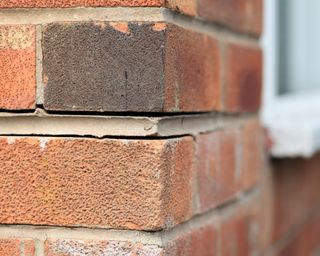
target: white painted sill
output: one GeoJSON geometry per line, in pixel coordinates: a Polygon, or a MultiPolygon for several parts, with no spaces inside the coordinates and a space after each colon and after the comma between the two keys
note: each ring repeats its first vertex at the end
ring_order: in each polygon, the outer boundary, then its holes
{"type": "Polygon", "coordinates": [[[273,104],[268,106],[268,112],[264,121],[265,125],[268,129],[273,143],[271,152],[274,157],[302,157],[309,158],[311,157],[320,150],[320,91],[309,91],[311,92],[301,94],[280,96],[273,100],[273,104]]]}
{"type": "Polygon", "coordinates": [[[264,50],[264,88],[263,97],[262,120],[264,124],[269,130],[273,144],[271,151],[272,156],[280,158],[283,157],[303,157],[307,158],[312,157],[315,153],[320,152],[320,91],[311,91],[307,89],[305,92],[282,96],[278,95],[278,49],[277,45],[278,25],[277,6],[278,0],[266,0],[264,8],[264,33],[261,39],[261,44],[264,50]]]}

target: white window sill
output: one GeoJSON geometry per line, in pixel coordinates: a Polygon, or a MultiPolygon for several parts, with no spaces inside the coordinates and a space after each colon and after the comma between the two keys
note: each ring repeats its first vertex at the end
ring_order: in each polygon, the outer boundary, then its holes
{"type": "Polygon", "coordinates": [[[320,91],[315,92],[312,92],[294,95],[279,96],[274,99],[272,106],[269,104],[264,120],[265,124],[269,130],[273,143],[271,154],[275,157],[304,157],[308,158],[311,157],[320,150],[320,91]]]}

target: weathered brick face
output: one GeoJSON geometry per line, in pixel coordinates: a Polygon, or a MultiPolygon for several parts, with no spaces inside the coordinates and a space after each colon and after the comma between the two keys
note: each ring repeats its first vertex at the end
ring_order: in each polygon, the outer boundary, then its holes
{"type": "Polygon", "coordinates": [[[191,182],[193,167],[193,146],[192,139],[186,138],[181,141],[177,140],[167,141],[135,141],[75,139],[25,138],[9,139],[1,138],[0,159],[5,172],[1,176],[0,194],[2,199],[0,218],[2,223],[13,224],[22,224],[27,223],[39,225],[75,226],[98,227],[108,227],[125,229],[154,230],[160,229],[177,224],[188,219],[192,212],[191,192],[191,182]]]}
{"type": "Polygon", "coordinates": [[[220,108],[220,60],[219,45],[217,41],[211,37],[172,25],[163,23],[99,23],[51,24],[45,28],[43,45],[44,55],[45,108],[49,110],[68,111],[92,111],[107,112],[112,111],[123,112],[127,111],[138,112],[181,112],[209,111],[220,108]]]}
{"type": "Polygon", "coordinates": [[[164,26],[158,29],[156,24],[120,23],[103,23],[53,24],[45,28],[43,45],[44,55],[45,107],[50,110],[85,111],[129,111],[156,112],[163,110],[163,88],[164,78],[163,69],[164,43],[165,39],[164,26]]]}
{"type": "Polygon", "coordinates": [[[35,108],[35,90],[36,86],[35,81],[36,70],[35,65],[35,28],[31,26],[0,26],[0,109],[21,110],[35,108]]]}

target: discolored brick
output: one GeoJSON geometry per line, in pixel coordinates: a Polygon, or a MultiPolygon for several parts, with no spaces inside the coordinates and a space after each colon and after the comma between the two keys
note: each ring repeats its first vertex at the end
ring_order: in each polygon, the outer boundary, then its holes
{"type": "Polygon", "coordinates": [[[198,0],[198,15],[204,19],[212,21],[217,22],[234,30],[248,33],[256,35],[260,35],[262,33],[263,21],[263,0],[202,0],[198,0]]]}
{"type": "Polygon", "coordinates": [[[38,7],[42,8],[67,7],[101,7],[106,6],[104,7],[112,6],[110,7],[123,6],[138,6],[136,7],[143,6],[154,6],[154,7],[163,5],[164,0],[61,0],[57,1],[45,0],[5,0],[0,2],[0,8],[33,8],[38,7]]]}
{"type": "Polygon", "coordinates": [[[35,88],[36,84],[35,79],[35,28],[32,26],[0,26],[0,109],[17,110],[31,109],[35,107],[35,88]]]}
{"type": "Polygon", "coordinates": [[[44,56],[45,108],[49,110],[64,111],[77,111],[124,112],[128,111],[137,112],[182,112],[209,111],[219,107],[220,88],[219,55],[218,44],[214,39],[199,33],[194,32],[163,23],[84,23],[52,24],[45,27],[43,44],[44,56]]]}
{"type": "Polygon", "coordinates": [[[0,180],[0,222],[8,224],[25,224],[65,226],[107,227],[123,229],[154,230],[169,227],[186,220],[192,215],[192,190],[191,186],[193,167],[193,140],[187,137],[182,139],[162,140],[96,140],[92,139],[44,138],[1,138],[0,143],[0,161],[2,165],[0,180]]]}
{"type": "Polygon", "coordinates": [[[162,58],[163,54],[165,33],[158,29],[153,29],[153,24],[142,24],[132,23],[128,24],[127,31],[123,31],[123,22],[118,26],[114,23],[78,23],[74,24],[51,24],[45,28],[43,45],[44,53],[45,99],[44,105],[46,109],[54,110],[83,111],[160,111],[163,107],[163,83],[164,79],[162,58]]]}
{"type": "Polygon", "coordinates": [[[247,46],[230,43],[227,42],[225,52],[226,59],[225,70],[225,107],[226,111],[236,112],[240,111],[245,112],[255,112],[259,110],[261,102],[262,90],[262,53],[260,49],[247,46]]]}
{"type": "Polygon", "coordinates": [[[45,244],[45,252],[47,256],[54,256],[77,255],[92,255],[96,256],[115,255],[126,255],[157,256],[161,256],[163,251],[159,246],[155,245],[146,245],[138,243],[114,241],[102,240],[103,241],[95,240],[54,239],[48,239],[45,244]]]}

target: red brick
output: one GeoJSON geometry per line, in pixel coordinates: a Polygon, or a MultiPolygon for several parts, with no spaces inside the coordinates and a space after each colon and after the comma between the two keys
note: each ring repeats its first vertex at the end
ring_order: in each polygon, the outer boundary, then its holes
{"type": "Polygon", "coordinates": [[[169,25],[167,34],[165,66],[166,82],[165,99],[166,97],[165,109],[168,111],[181,111],[185,112],[206,111],[211,111],[220,108],[220,63],[219,44],[217,40],[206,35],[180,28],[176,26],[169,25]]]}
{"type": "Polygon", "coordinates": [[[320,203],[320,174],[319,170],[320,162],[320,154],[319,154],[310,159],[288,159],[276,160],[272,162],[273,169],[272,186],[272,192],[274,196],[273,201],[273,213],[272,217],[273,223],[273,241],[275,242],[280,240],[287,236],[293,229],[300,225],[301,226],[309,215],[316,211],[320,203]]]}
{"type": "Polygon", "coordinates": [[[100,256],[109,255],[146,255],[159,256],[163,255],[163,250],[159,246],[155,245],[145,245],[138,243],[125,242],[115,241],[107,241],[85,240],[58,239],[48,239],[45,244],[45,251],[47,256],[88,255],[100,256]]]}
{"type": "Polygon", "coordinates": [[[261,179],[261,175],[264,168],[264,156],[265,158],[264,151],[264,141],[263,132],[262,128],[257,120],[253,120],[248,122],[243,126],[241,135],[242,153],[242,186],[244,190],[247,190],[254,186],[258,184],[261,179]]]}
{"type": "Polygon", "coordinates": [[[35,28],[31,26],[0,26],[0,109],[20,110],[21,109],[31,109],[35,107],[35,48],[35,28]]]}
{"type": "Polygon", "coordinates": [[[229,27],[234,30],[259,35],[262,33],[263,11],[263,0],[202,0],[198,0],[198,15],[203,18],[207,20],[214,21],[229,27]]]}
{"type": "Polygon", "coordinates": [[[16,239],[1,239],[0,242],[0,255],[3,256],[20,256],[20,240],[16,239]]]}
{"type": "Polygon", "coordinates": [[[192,213],[192,186],[194,147],[192,138],[187,137],[182,139],[164,140],[101,140],[87,139],[49,138],[0,138],[0,161],[2,165],[2,173],[0,177],[0,222],[8,224],[26,224],[69,226],[106,227],[129,229],[154,230],[172,226],[188,219],[192,213]]]}
{"type": "Polygon", "coordinates": [[[182,234],[178,237],[170,241],[164,246],[165,250],[165,255],[176,256],[213,256],[217,255],[217,234],[216,227],[212,224],[208,224],[208,225],[201,227],[191,229],[186,233],[182,234]]]}
{"type": "Polygon", "coordinates": [[[120,6],[162,6],[164,1],[165,0],[61,0],[57,1],[45,0],[4,0],[0,2],[0,8],[27,8],[38,7],[43,8],[66,7],[78,7],[82,6],[87,7],[94,7],[113,6],[111,7],[120,6]]]}
{"type": "Polygon", "coordinates": [[[219,228],[218,234],[220,241],[220,252],[219,256],[231,256],[235,255],[242,256],[253,255],[257,255],[257,251],[259,251],[261,231],[260,221],[259,217],[261,212],[259,205],[260,196],[253,198],[242,206],[235,209],[226,216],[224,216],[219,228]]]}
{"type": "Polygon", "coordinates": [[[218,205],[231,199],[240,191],[241,173],[237,162],[238,156],[237,139],[238,133],[235,131],[221,131],[198,136],[197,141],[198,148],[197,152],[198,162],[197,168],[198,176],[198,181],[200,212],[208,210],[218,205]]]}
{"type": "Polygon", "coordinates": [[[167,3],[166,3],[168,7],[177,11],[180,12],[193,16],[196,16],[197,14],[197,0],[167,0],[167,3]]]}
{"type": "Polygon", "coordinates": [[[23,240],[24,255],[27,256],[35,256],[35,245],[34,241],[30,240],[25,240],[24,242],[23,240]]]}
{"type": "Polygon", "coordinates": [[[320,247],[320,238],[319,234],[320,230],[320,218],[319,213],[315,216],[311,216],[313,217],[309,219],[303,225],[298,228],[296,232],[288,234],[287,242],[279,252],[275,253],[274,256],[284,256],[291,255],[289,256],[312,255],[319,255],[320,247]]]}
{"type": "Polygon", "coordinates": [[[227,111],[236,111],[255,112],[259,110],[261,101],[262,87],[262,53],[260,49],[247,46],[228,43],[227,42],[225,52],[225,97],[225,107],[227,111]]]}
{"type": "Polygon", "coordinates": [[[31,240],[27,240],[15,238],[9,238],[7,239],[0,239],[0,255],[3,256],[18,256],[22,255],[29,256],[35,256],[35,251],[34,242],[31,240]]]}

